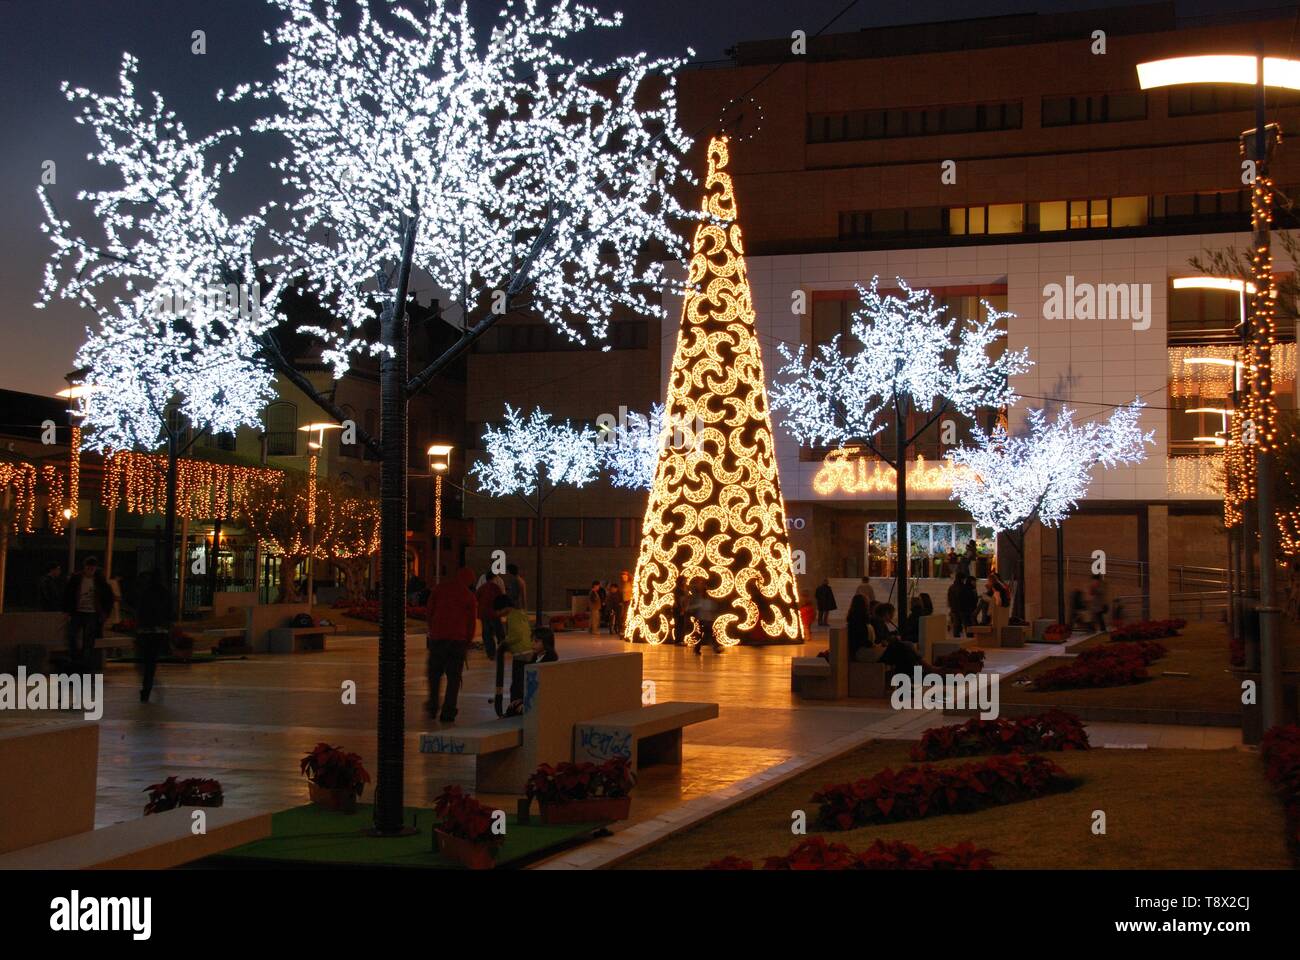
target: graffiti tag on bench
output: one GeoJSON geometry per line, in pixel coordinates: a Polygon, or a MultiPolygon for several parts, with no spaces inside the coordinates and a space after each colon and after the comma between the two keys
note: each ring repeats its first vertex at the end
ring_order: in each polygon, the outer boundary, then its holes
{"type": "Polygon", "coordinates": [[[466,741],[450,737],[446,737],[439,735],[427,735],[422,738],[421,747],[422,752],[437,753],[464,754],[466,747],[466,741]]]}
{"type": "Polygon", "coordinates": [[[581,746],[588,756],[603,758],[618,756],[631,758],[632,750],[632,735],[630,731],[615,732],[590,728],[586,728],[581,731],[581,746]]]}

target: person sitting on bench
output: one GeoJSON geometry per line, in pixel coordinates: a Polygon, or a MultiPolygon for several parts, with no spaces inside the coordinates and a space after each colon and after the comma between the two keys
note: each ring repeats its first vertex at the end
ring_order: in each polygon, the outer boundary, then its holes
{"type": "Polygon", "coordinates": [[[523,691],[525,684],[526,665],[533,663],[555,662],[559,659],[555,647],[555,639],[553,629],[540,627],[534,631],[532,639],[532,651],[530,655],[513,657],[512,665],[511,702],[504,716],[517,716],[523,712],[523,691]]]}
{"type": "Polygon", "coordinates": [[[846,618],[846,637],[848,644],[849,659],[861,662],[870,662],[876,659],[870,627],[867,600],[862,594],[854,594],[846,618]]]}
{"type": "Polygon", "coordinates": [[[889,603],[880,603],[875,608],[870,622],[875,634],[876,642],[880,644],[886,644],[899,637],[899,632],[894,620],[895,607],[889,603]]]}
{"type": "Polygon", "coordinates": [[[532,628],[526,614],[517,606],[507,593],[494,600],[494,607],[500,620],[504,622],[504,635],[500,641],[497,653],[498,657],[502,657],[508,652],[512,659],[512,681],[510,691],[510,702],[523,699],[523,676],[522,669],[515,670],[515,666],[520,664],[521,659],[532,654],[532,628]]]}

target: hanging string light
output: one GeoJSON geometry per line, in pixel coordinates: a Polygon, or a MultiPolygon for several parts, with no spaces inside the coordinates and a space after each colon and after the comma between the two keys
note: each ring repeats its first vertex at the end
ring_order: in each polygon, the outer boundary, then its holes
{"type": "Polygon", "coordinates": [[[5,491],[11,491],[12,530],[17,533],[34,533],[37,469],[32,463],[24,461],[8,462],[0,460],[0,495],[5,491]]]}

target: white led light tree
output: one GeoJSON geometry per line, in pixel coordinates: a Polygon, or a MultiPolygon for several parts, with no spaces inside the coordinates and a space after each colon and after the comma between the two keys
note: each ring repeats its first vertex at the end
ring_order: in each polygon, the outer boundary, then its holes
{"type": "Polygon", "coordinates": [[[492,496],[518,496],[536,516],[536,556],[534,592],[538,627],[543,625],[542,557],[545,544],[543,510],[546,499],[560,486],[584,487],[598,477],[600,462],[595,432],[584,426],[573,427],[569,422],[553,423],[550,416],[537,407],[525,420],[518,411],[506,405],[504,423],[499,427],[488,427],[482,438],[486,455],[471,466],[470,472],[483,492],[492,496]]]}
{"type": "Polygon", "coordinates": [[[37,307],[57,296],[81,303],[96,315],[76,359],[79,378],[92,388],[77,396],[87,448],[100,450],[154,450],[164,446],[168,459],[163,570],[169,587],[175,575],[174,549],[178,458],[202,434],[258,425],[260,411],[272,396],[272,376],[257,359],[258,339],[271,317],[260,309],[261,291],[251,251],[260,219],[229,220],[216,205],[224,176],[234,169],[241,152],[225,143],[239,133],[232,127],[195,140],[157,94],[142,104],[134,89],[137,60],[126,54],[119,75],[120,92],[111,97],[63,84],[67,98],[81,107],[76,121],[91,128],[100,149],[90,159],[115,173],[121,183],[105,190],[79,192],[77,199],[91,204],[99,235],[86,237],[59,215],[46,188],[39,190],[47,221],[41,225],[55,245],[37,307]],[[225,155],[217,162],[208,157],[220,149],[225,155]]]}
{"type": "Polygon", "coordinates": [[[951,498],[958,500],[979,524],[1006,534],[1017,554],[1017,586],[1013,611],[1016,617],[1024,617],[1024,538],[1035,519],[1048,527],[1056,527],[1074,510],[1090,485],[1094,468],[1137,463],[1146,458],[1145,445],[1154,442],[1154,432],[1143,433],[1139,425],[1143,403],[1137,398],[1132,404],[1116,408],[1104,422],[1088,421],[1074,423],[1074,411],[1065,406],[1051,422],[1042,408],[1028,410],[1025,433],[1012,434],[1001,424],[988,435],[977,427],[972,431],[976,444],[957,448],[948,454],[951,460],[970,469],[955,473],[951,498]]]}
{"type": "MultiPolygon", "coordinates": [[[[331,328],[303,328],[323,342],[323,357],[340,376],[355,353],[379,357],[381,436],[361,438],[381,459],[381,615],[379,653],[379,750],[374,832],[402,833],[405,653],[404,610],[408,401],[507,313],[526,312],[581,342],[602,341],[614,309],[656,316],[666,281],[661,267],[645,255],[649,247],[680,248],[679,220],[690,215],[673,200],[689,139],[678,129],[674,72],[683,61],[628,56],[601,63],[574,60],[563,51],[579,33],[620,23],[568,2],[507,1],[490,32],[475,31],[466,6],[427,0],[414,13],[392,1],[270,0],[287,19],[267,40],[284,54],[275,78],[265,85],[241,87],[232,95],[276,102],[276,112],[254,128],[284,138],[289,150],[278,166],[294,198],[285,206],[286,225],[272,233],[281,248],[281,270],[301,277],[336,319],[331,328]],[[408,322],[405,314],[414,276],[458,301],[461,336],[443,354],[414,375],[408,368],[408,322]],[[377,337],[366,333],[376,305],[381,309],[377,337]]],[[[343,414],[310,384],[268,335],[266,350],[276,368],[338,419],[343,414]]]]}
{"type": "Polygon", "coordinates": [[[900,625],[906,618],[908,558],[906,470],[908,457],[917,439],[950,409],[972,417],[981,408],[1007,406],[1017,399],[1009,380],[1031,366],[1026,350],[1005,351],[995,358],[989,350],[1004,334],[999,325],[1012,315],[993,310],[986,302],[984,320],[944,318],[944,309],[927,289],[913,289],[900,278],[897,282],[901,296],[880,293],[878,276],[867,287],[857,286],[861,306],[853,315],[851,347],[841,345],[839,335],[807,357],[804,344],[793,355],[784,344],[777,345],[785,361],[771,390],[773,408],[784,411],[783,423],[800,444],[812,446],[862,444],[895,469],[897,534],[896,593],[900,625]],[[890,425],[894,431],[892,452],[885,452],[877,440],[890,425]]]}
{"type": "Polygon", "coordinates": [[[632,411],[627,412],[624,424],[598,435],[598,450],[612,486],[632,490],[648,490],[652,488],[659,455],[671,438],[665,426],[665,405],[656,402],[647,415],[632,411]]]}

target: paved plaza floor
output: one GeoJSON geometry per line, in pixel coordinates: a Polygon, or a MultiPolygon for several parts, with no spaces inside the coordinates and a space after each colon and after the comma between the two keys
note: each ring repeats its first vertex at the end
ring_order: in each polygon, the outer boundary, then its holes
{"type": "MultiPolygon", "coordinates": [[[[275,810],[306,803],[306,789],[297,761],[321,739],[360,753],[372,773],[375,767],[377,670],[375,637],[331,636],[326,653],[260,656],[198,665],[161,665],[154,703],[139,704],[137,675],[132,665],[110,664],[106,675],[106,702],[101,730],[97,826],[141,816],[145,787],[170,775],[214,777],[221,781],[229,804],[275,810]],[[356,684],[356,705],[343,704],[342,689],[347,680],[356,684]]],[[[944,721],[931,712],[892,710],[886,701],[802,702],[790,692],[790,657],[817,653],[828,645],[825,629],[817,629],[808,644],[734,648],[719,656],[709,651],[698,657],[686,648],[633,646],[608,635],[563,632],[556,640],[562,658],[633,651],[643,655],[643,678],[655,681],[657,700],[717,701],[720,717],[686,729],[683,767],[646,770],[634,795],[633,818],[620,831],[638,828],[643,839],[664,832],[669,824],[706,815],[771,782],[872,738],[917,738],[924,729],[944,721]]],[[[425,719],[424,639],[413,634],[407,640],[407,723],[406,804],[427,807],[448,782],[473,787],[473,757],[419,754],[418,734],[437,727],[425,719]]],[[[1239,731],[1214,728],[1089,724],[1096,745],[1218,748],[1239,744],[1239,731]]],[[[457,727],[493,720],[494,669],[481,650],[471,651],[462,689],[457,727]]],[[[1019,650],[990,650],[987,667],[1003,673],[1061,651],[1061,647],[1031,646],[1019,650]]],[[[595,865],[602,858],[583,848],[589,856],[574,855],[554,866],[595,865]]],[[[4,722],[23,722],[22,714],[8,714],[4,722]]]]}

